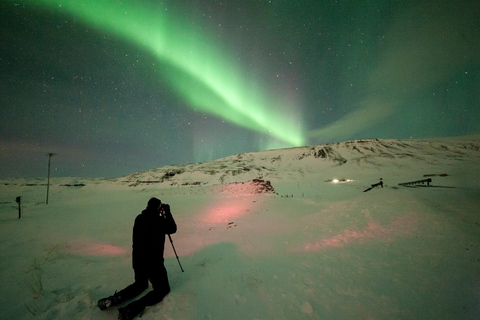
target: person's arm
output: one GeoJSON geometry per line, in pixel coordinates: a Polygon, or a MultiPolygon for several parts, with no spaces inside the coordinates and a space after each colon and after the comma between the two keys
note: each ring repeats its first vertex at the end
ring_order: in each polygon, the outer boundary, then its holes
{"type": "Polygon", "coordinates": [[[164,213],[165,221],[165,225],[164,223],[165,229],[164,228],[165,234],[174,234],[177,230],[177,226],[174,220],[170,210],[170,206],[167,204],[162,204],[162,208],[164,213]]]}

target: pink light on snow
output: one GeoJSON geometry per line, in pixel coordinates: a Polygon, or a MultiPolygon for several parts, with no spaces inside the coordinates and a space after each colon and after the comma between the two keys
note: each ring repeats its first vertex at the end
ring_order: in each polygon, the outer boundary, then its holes
{"type": "Polygon", "coordinates": [[[250,199],[242,197],[243,198],[237,198],[223,199],[212,204],[212,205],[205,209],[205,213],[202,218],[203,221],[208,224],[221,224],[227,222],[231,222],[240,217],[244,215],[248,214],[249,210],[252,206],[252,203],[250,199]]]}
{"type": "Polygon", "coordinates": [[[363,243],[369,240],[377,238],[384,238],[388,239],[400,235],[410,234],[415,228],[418,223],[418,216],[415,214],[408,214],[397,219],[385,227],[374,221],[369,221],[366,228],[359,230],[346,230],[342,233],[328,238],[322,238],[295,248],[292,251],[313,252],[333,248],[343,247],[353,243],[363,243]]]}
{"type": "Polygon", "coordinates": [[[101,255],[120,255],[130,253],[130,250],[120,247],[108,244],[95,242],[86,240],[88,241],[77,241],[69,244],[65,247],[69,253],[80,255],[100,256],[101,255]]]}
{"type": "MultiPolygon", "coordinates": [[[[175,247],[183,256],[194,254],[204,248],[217,243],[228,242],[242,243],[242,238],[243,233],[235,231],[245,228],[249,228],[248,218],[250,214],[255,212],[260,205],[256,196],[231,196],[233,197],[212,198],[209,203],[198,208],[198,213],[195,218],[195,222],[183,224],[180,218],[176,223],[183,226],[174,236],[175,247]],[[192,230],[187,229],[192,227],[192,230]]],[[[165,256],[168,257],[173,254],[170,246],[166,245],[165,256]]]]}

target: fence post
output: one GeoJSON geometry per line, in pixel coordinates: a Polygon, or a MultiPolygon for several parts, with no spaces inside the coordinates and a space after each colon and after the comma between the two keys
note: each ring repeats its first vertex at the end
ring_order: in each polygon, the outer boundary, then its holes
{"type": "Polygon", "coordinates": [[[57,154],[53,153],[47,153],[49,154],[45,154],[49,157],[48,164],[48,170],[47,187],[46,204],[48,204],[49,190],[50,178],[50,174],[51,158],[53,156],[57,154]]]}
{"type": "Polygon", "coordinates": [[[19,197],[16,197],[16,202],[18,203],[19,217],[20,220],[21,216],[21,196],[17,196],[19,197]]]}

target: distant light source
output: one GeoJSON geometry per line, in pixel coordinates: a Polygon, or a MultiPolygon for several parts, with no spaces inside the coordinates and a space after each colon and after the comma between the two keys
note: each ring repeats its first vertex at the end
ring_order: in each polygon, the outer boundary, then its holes
{"type": "Polygon", "coordinates": [[[331,182],[336,184],[338,183],[351,182],[355,180],[347,179],[334,179],[332,180],[327,180],[327,182],[331,182]]]}

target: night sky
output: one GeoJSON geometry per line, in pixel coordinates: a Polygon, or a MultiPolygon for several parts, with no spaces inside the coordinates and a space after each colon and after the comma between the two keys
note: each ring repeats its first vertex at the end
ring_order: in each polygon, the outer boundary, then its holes
{"type": "Polygon", "coordinates": [[[0,177],[46,177],[49,152],[53,152],[52,176],[115,177],[167,165],[206,161],[240,153],[296,146],[312,145],[364,138],[426,138],[478,134],[480,129],[480,1],[377,0],[327,1],[256,0],[95,1],[65,0],[13,1],[2,0],[0,8],[0,165],[0,177]]]}

